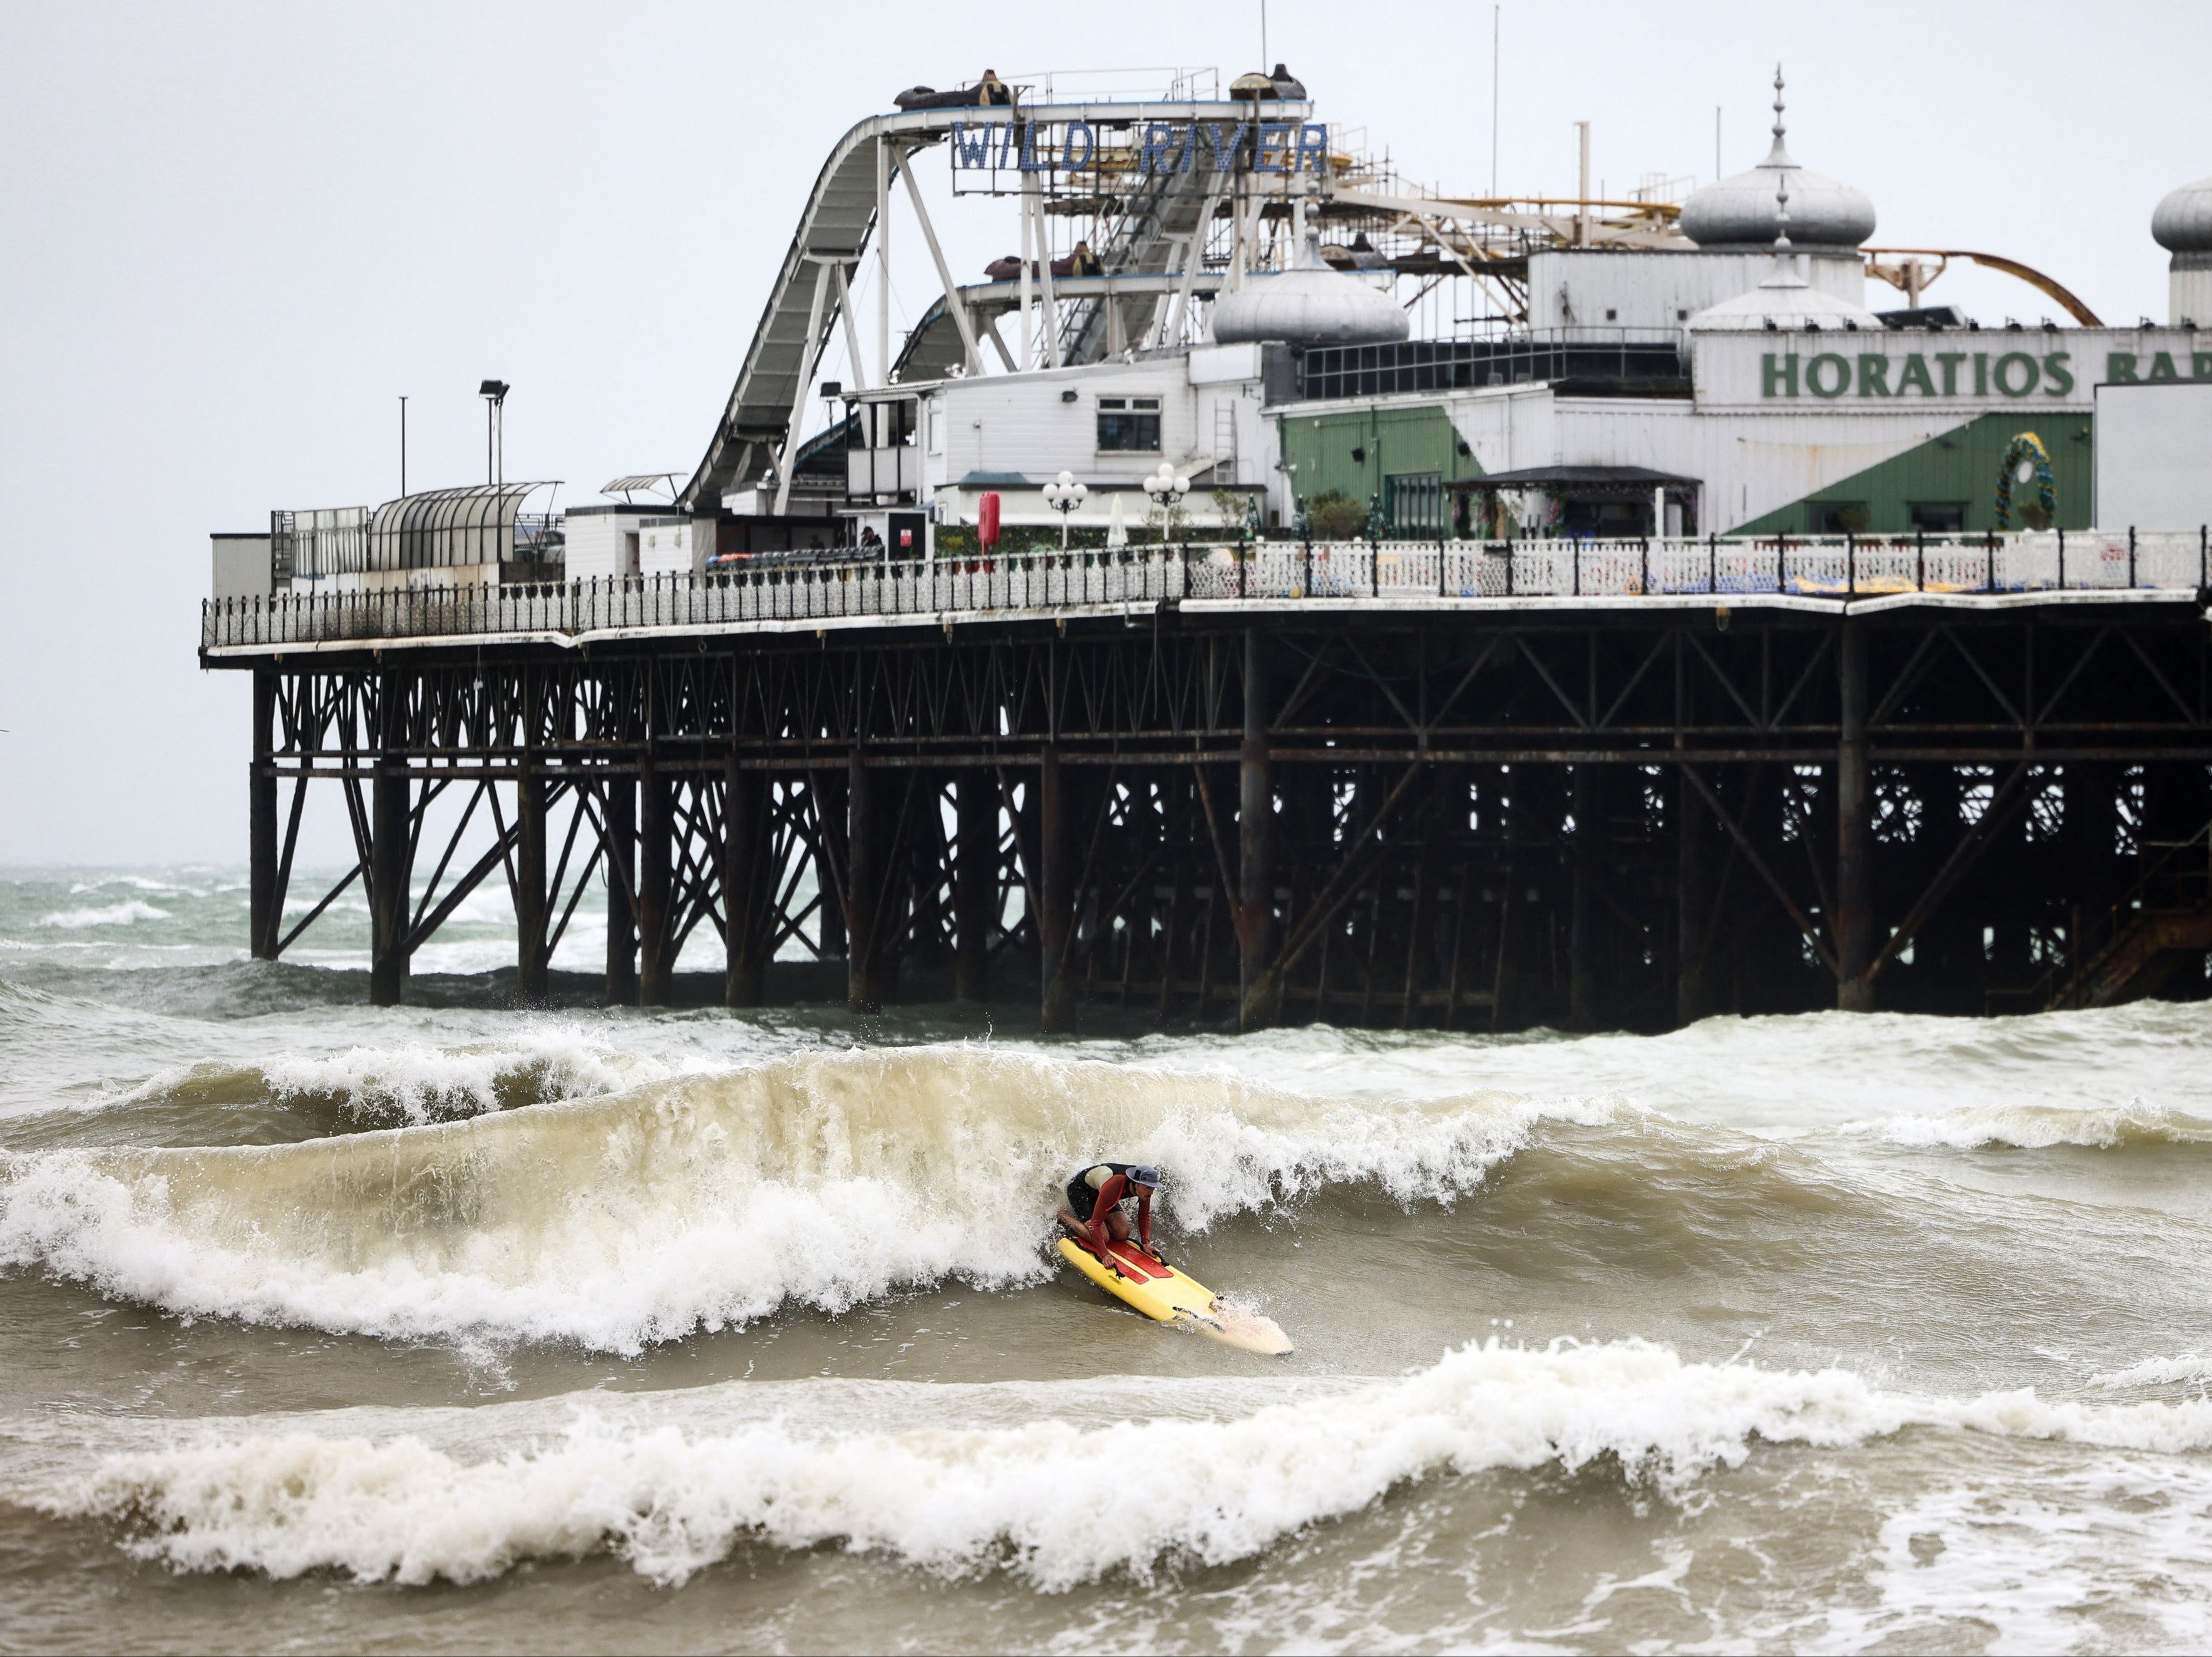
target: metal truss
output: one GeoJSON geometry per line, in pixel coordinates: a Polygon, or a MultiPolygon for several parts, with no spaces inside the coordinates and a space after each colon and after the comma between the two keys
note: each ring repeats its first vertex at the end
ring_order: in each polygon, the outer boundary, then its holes
{"type": "Polygon", "coordinates": [[[502,873],[517,907],[520,994],[544,996],[549,956],[594,880],[608,892],[608,996],[667,1000],[678,956],[706,926],[723,942],[730,1003],[758,1003],[792,958],[843,962],[852,1004],[1024,981],[1056,1026],[1083,1000],[1147,1018],[1506,1026],[1541,1019],[1659,1027],[1715,1006],[1869,1005],[1881,980],[1905,1004],[1966,1007],[2027,992],[2084,934],[2074,913],[2124,877],[2128,834],[2078,828],[2153,815],[2170,838],[2212,817],[2212,650],[2193,602],[1835,615],[1772,610],[1210,615],[1188,610],[1109,618],[661,642],[587,653],[532,647],[264,661],[256,670],[254,950],[277,956],[358,879],[375,916],[375,995],[396,998],[410,957],[488,879],[502,873]],[[307,783],[336,784],[352,827],[356,865],[293,926],[280,928],[307,783]],[[433,805],[452,823],[424,844],[433,805]]]}

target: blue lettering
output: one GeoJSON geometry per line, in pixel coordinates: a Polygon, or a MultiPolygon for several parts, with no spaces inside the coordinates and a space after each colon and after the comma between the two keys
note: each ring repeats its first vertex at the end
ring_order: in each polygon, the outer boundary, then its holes
{"type": "Polygon", "coordinates": [[[1233,137],[1224,141],[1222,124],[1208,123],[1203,128],[1213,156],[1213,171],[1228,170],[1233,167],[1249,128],[1249,123],[1239,124],[1234,130],[1233,137]]]}
{"type": "Polygon", "coordinates": [[[967,123],[955,122],[951,128],[954,167],[963,168],[980,168],[988,166],[993,130],[999,124],[988,123],[972,128],[967,123]]]}
{"type": "Polygon", "coordinates": [[[1302,124],[1298,130],[1296,162],[1292,171],[1310,171],[1317,174],[1325,173],[1328,130],[1325,124],[1308,123],[1302,124]]]}
{"type": "Polygon", "coordinates": [[[1279,173],[1285,173],[1292,125],[1290,122],[1262,122],[1259,124],[1255,171],[1279,173]],[[1271,149],[1275,159],[1270,160],[1271,149]]]}
{"type": "Polygon", "coordinates": [[[1063,165],[1068,171],[1082,171],[1094,167],[1097,146],[1096,130],[1088,121],[1077,120],[1069,123],[1063,147],[1063,165]],[[1082,145],[1079,159],[1076,151],[1079,137],[1082,145]]]}
{"type": "Polygon", "coordinates": [[[1045,172],[1051,170],[1052,163],[1048,143],[1045,159],[1041,162],[1037,158],[1036,149],[1036,124],[1032,122],[1023,123],[1019,166],[1019,170],[1024,173],[1045,172]]]}
{"type": "Polygon", "coordinates": [[[1173,129],[1167,123],[1156,121],[1146,123],[1139,171],[1147,173],[1167,170],[1164,164],[1174,137],[1173,129]]]}

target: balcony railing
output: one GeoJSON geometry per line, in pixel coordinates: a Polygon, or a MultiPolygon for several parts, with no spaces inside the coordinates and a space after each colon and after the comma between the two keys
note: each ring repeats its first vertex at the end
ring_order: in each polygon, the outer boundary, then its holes
{"type": "Polygon", "coordinates": [[[210,600],[203,605],[204,648],[515,634],[549,635],[902,616],[1047,612],[1200,600],[1370,601],[1411,606],[1440,601],[1778,595],[1830,600],[1911,593],[1974,594],[2204,589],[2212,580],[2206,533],[2066,531],[1978,537],[1542,539],[1507,542],[1200,544],[1103,551],[1031,552],[975,558],[770,566],[726,574],[496,586],[427,586],[210,600]]]}

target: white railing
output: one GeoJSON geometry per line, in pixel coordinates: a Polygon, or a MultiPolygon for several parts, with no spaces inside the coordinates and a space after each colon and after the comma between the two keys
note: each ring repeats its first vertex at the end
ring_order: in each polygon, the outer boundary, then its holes
{"type": "Polygon", "coordinates": [[[204,648],[519,634],[557,634],[855,617],[1059,611],[1196,600],[1388,601],[1775,594],[1835,599],[1887,594],[2203,589],[2212,574],[2202,532],[2051,531],[1976,537],[1539,539],[1504,542],[1200,544],[1108,551],[1036,552],[969,558],[770,566],[732,574],[292,594],[206,601],[203,611],[204,648]]]}

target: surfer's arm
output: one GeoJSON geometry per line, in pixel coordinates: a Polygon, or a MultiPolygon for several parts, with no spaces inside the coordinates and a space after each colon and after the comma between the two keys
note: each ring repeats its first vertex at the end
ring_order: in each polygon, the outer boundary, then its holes
{"type": "Polygon", "coordinates": [[[1139,1187],[1138,1214],[1138,1233],[1139,1247],[1148,1253],[1152,1252],[1151,1230],[1151,1214],[1152,1188],[1139,1187]]]}

